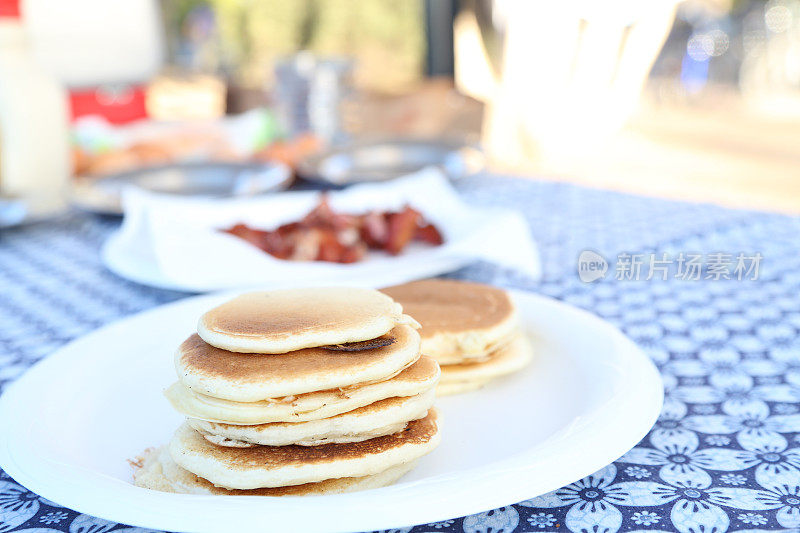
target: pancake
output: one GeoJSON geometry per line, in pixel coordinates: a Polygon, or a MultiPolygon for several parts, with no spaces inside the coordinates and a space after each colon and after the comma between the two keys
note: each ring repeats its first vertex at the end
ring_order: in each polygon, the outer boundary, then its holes
{"type": "Polygon", "coordinates": [[[416,362],[392,378],[384,381],[372,382],[342,389],[330,389],[277,399],[254,402],[238,402],[216,398],[198,393],[179,382],[174,384],[165,391],[165,395],[175,409],[188,417],[209,421],[241,425],[248,425],[278,422],[302,422],[327,418],[359,408],[387,398],[418,395],[434,387],[439,380],[440,372],[438,364],[429,357],[421,356],[416,362]]]}
{"type": "Polygon", "coordinates": [[[323,348],[307,348],[276,356],[258,356],[233,352],[217,348],[206,343],[195,333],[181,344],[175,356],[176,371],[182,383],[196,392],[217,398],[240,402],[251,402],[341,387],[389,378],[415,362],[420,355],[420,337],[416,330],[406,325],[393,327],[389,334],[395,341],[387,346],[358,351],[336,351],[323,348]]]}
{"type": "Polygon", "coordinates": [[[208,495],[290,496],[323,495],[358,491],[382,487],[393,483],[415,466],[415,461],[395,466],[376,474],[368,476],[339,478],[293,486],[244,490],[230,490],[215,486],[208,481],[184,469],[174,462],[165,446],[159,449],[147,450],[142,459],[142,466],[134,471],[134,484],[139,487],[166,492],[208,495]]]}
{"type": "Polygon", "coordinates": [[[248,293],[237,297],[205,313],[200,319],[197,330],[201,338],[213,346],[234,352],[268,354],[281,354],[305,348],[362,341],[382,336],[400,324],[418,326],[415,322],[403,313],[402,306],[380,292],[371,289],[341,288],[310,288],[248,293]]]}
{"type": "Polygon", "coordinates": [[[442,376],[437,389],[438,396],[471,390],[481,387],[491,380],[498,377],[516,372],[528,364],[533,356],[533,350],[529,340],[523,334],[519,334],[505,347],[494,353],[487,361],[476,363],[468,363],[442,366],[442,376]]]}
{"type": "Polygon", "coordinates": [[[421,324],[422,352],[436,359],[442,364],[454,364],[485,359],[489,354],[505,345],[513,336],[518,326],[516,311],[508,293],[501,289],[477,283],[440,279],[428,279],[380,289],[403,306],[404,311],[410,315],[421,324]]]}
{"type": "Polygon", "coordinates": [[[471,380],[473,381],[468,381],[445,383],[441,383],[437,385],[436,392],[437,397],[440,397],[465,393],[480,389],[492,381],[493,380],[471,380]]]}
{"type": "Polygon", "coordinates": [[[431,451],[438,445],[440,438],[435,410],[431,409],[425,418],[411,422],[404,431],[360,442],[343,444],[325,444],[317,446],[259,446],[247,448],[231,448],[216,446],[210,443],[186,423],[180,427],[169,444],[169,453],[178,465],[220,487],[232,489],[252,489],[268,487],[282,487],[322,481],[326,479],[375,475],[392,467],[415,460],[431,451]]]}
{"type": "Polygon", "coordinates": [[[278,423],[254,425],[236,425],[216,423],[193,419],[187,421],[192,428],[204,435],[207,440],[217,445],[243,447],[257,445],[280,446],[293,444],[307,446],[334,443],[357,442],[402,431],[410,421],[425,417],[435,399],[434,389],[415,396],[388,398],[354,410],[329,418],[297,423],[278,423]]]}

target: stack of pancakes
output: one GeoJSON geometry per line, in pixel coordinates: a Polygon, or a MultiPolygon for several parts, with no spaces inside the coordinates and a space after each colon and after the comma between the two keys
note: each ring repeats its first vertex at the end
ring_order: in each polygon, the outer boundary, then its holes
{"type": "Polygon", "coordinates": [[[440,441],[433,404],[440,371],[435,359],[421,356],[419,326],[389,297],[374,290],[341,288],[262,292],[242,295],[204,314],[195,333],[179,347],[174,360],[179,380],[165,392],[172,406],[188,418],[166,447],[145,454],[134,477],[137,486],[181,493],[290,495],[338,493],[391,484],[413,467],[415,460],[431,451],[440,441]]]}
{"type": "Polygon", "coordinates": [[[404,310],[421,324],[422,352],[438,361],[441,366],[442,376],[436,392],[439,396],[478,389],[495,378],[516,372],[532,360],[532,347],[520,329],[515,308],[508,294],[501,289],[481,284],[453,280],[429,279],[386,288],[381,290],[402,305],[404,310]]]}

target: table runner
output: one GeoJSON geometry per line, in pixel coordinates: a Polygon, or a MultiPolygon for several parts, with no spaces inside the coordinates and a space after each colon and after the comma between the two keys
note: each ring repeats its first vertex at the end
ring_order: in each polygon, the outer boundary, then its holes
{"type": "MultiPolygon", "coordinates": [[[[527,217],[542,254],[544,278],[539,282],[486,263],[473,264],[449,276],[542,293],[593,312],[619,327],[645,350],[660,369],[666,388],[665,406],[655,427],[632,451],[604,469],[552,493],[476,515],[395,530],[404,532],[689,531],[800,531],[800,218],[633,196],[558,183],[493,176],[479,176],[460,181],[457,186],[468,203],[519,208],[527,217]],[[580,281],[578,257],[606,265],[606,273],[593,282],[580,281]],[[737,260],[747,262],[748,270],[736,270],[737,260]],[[691,260],[701,267],[686,275],[691,260]]],[[[101,243],[119,225],[117,221],[74,212],[57,220],[0,232],[0,389],[22,374],[29,366],[72,339],[124,316],[187,296],[181,293],[148,288],[123,280],[103,268],[98,255],[101,243]]],[[[16,531],[90,533],[146,531],[77,513],[31,493],[0,470],[0,533],[16,531]]],[[[515,423],[535,423],[535,414],[521,414],[515,423]]]]}

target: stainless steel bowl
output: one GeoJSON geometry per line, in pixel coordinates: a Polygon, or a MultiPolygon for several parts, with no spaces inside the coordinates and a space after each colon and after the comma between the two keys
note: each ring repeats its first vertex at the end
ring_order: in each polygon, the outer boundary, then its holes
{"type": "Polygon", "coordinates": [[[70,199],[73,205],[85,210],[102,214],[122,214],[121,198],[122,192],[126,187],[134,186],[158,193],[188,196],[221,198],[253,195],[286,189],[292,182],[292,172],[286,165],[275,163],[181,163],[135,170],[102,177],[86,176],[75,178],[70,191],[70,199]]]}
{"type": "Polygon", "coordinates": [[[344,185],[352,183],[389,180],[431,166],[439,167],[449,176],[454,179],[480,171],[484,167],[485,159],[483,153],[476,147],[453,141],[439,140],[431,141],[427,140],[393,139],[387,140],[361,142],[335,148],[325,152],[308,157],[299,163],[297,171],[302,178],[337,185],[344,185]]]}

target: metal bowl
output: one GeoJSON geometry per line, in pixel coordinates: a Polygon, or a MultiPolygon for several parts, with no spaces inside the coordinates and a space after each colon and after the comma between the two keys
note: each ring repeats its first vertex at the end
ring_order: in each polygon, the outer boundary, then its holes
{"type": "Polygon", "coordinates": [[[395,139],[389,140],[361,142],[335,148],[325,152],[308,157],[298,164],[297,173],[304,179],[323,182],[339,186],[353,183],[389,180],[431,166],[439,167],[450,177],[454,179],[480,171],[484,167],[485,159],[483,153],[476,147],[453,141],[441,140],[424,140],[395,139]]]}
{"type": "Polygon", "coordinates": [[[286,165],[275,163],[179,163],[124,172],[106,176],[82,176],[74,179],[70,191],[70,199],[73,205],[88,211],[103,214],[122,214],[121,198],[123,190],[131,185],[154,192],[184,196],[220,198],[247,196],[286,189],[292,182],[292,172],[286,165]]]}

